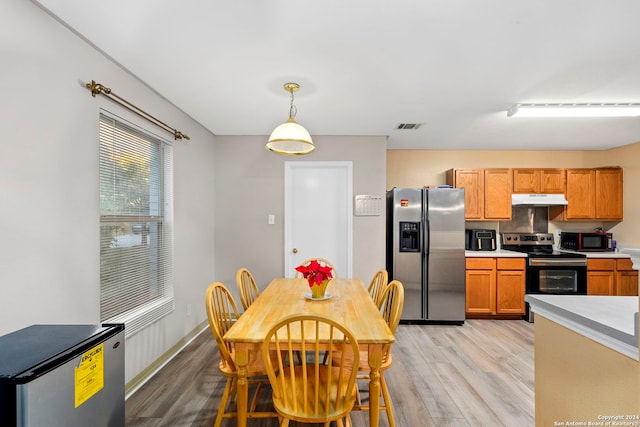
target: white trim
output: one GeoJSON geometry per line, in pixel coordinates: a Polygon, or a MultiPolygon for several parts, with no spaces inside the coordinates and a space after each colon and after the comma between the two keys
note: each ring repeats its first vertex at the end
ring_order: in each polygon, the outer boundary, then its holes
{"type": "Polygon", "coordinates": [[[102,323],[125,323],[125,338],[128,338],[165,316],[171,313],[175,308],[175,304],[173,296],[173,289],[171,289],[169,295],[158,300],[149,302],[132,310],[106,320],[102,323]]]}

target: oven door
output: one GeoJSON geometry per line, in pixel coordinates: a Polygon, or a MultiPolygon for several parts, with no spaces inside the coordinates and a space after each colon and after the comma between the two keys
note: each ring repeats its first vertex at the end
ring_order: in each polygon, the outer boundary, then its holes
{"type": "MultiPolygon", "coordinates": [[[[533,294],[587,295],[587,265],[586,258],[577,259],[559,258],[550,257],[548,258],[535,258],[529,257],[526,272],[526,293],[533,294]]],[[[528,302],[526,306],[524,319],[530,322],[535,321],[528,302]]]]}
{"type": "Polygon", "coordinates": [[[528,259],[527,272],[527,293],[538,294],[562,294],[587,295],[587,282],[586,273],[587,267],[586,258],[577,259],[572,258],[537,257],[528,259]]]}

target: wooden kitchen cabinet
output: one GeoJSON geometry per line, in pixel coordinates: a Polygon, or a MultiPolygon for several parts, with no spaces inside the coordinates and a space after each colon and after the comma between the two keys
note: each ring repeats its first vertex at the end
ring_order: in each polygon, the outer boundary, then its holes
{"type": "Polygon", "coordinates": [[[565,219],[591,219],[595,218],[595,170],[591,169],[566,169],[566,196],[568,204],[564,209],[565,219]]]}
{"type": "Polygon", "coordinates": [[[587,259],[587,295],[615,295],[615,275],[616,259],[587,259]]]}
{"type": "Polygon", "coordinates": [[[471,315],[476,314],[495,314],[496,308],[496,258],[466,258],[466,313],[471,315]]]}
{"type": "Polygon", "coordinates": [[[511,169],[484,169],[484,188],[485,192],[484,203],[484,218],[492,220],[510,220],[512,216],[512,202],[511,197],[513,186],[511,169]]]}
{"type": "Polygon", "coordinates": [[[566,195],[568,206],[550,209],[550,217],[563,220],[612,220],[619,221],[623,219],[623,168],[613,168],[577,169],[566,169],[566,195]]]}
{"type": "Polygon", "coordinates": [[[639,296],[639,291],[638,287],[639,279],[639,274],[638,270],[634,270],[632,260],[625,258],[616,259],[616,278],[615,285],[616,295],[623,296],[639,296]]]}
{"type": "Polygon", "coordinates": [[[483,257],[473,258],[466,258],[466,311],[467,317],[489,317],[497,315],[523,315],[525,311],[525,258],[503,258],[483,257]]]}
{"type": "Polygon", "coordinates": [[[465,188],[465,219],[470,220],[511,220],[511,214],[512,174],[510,169],[452,169],[447,172],[447,184],[457,188],[465,188]]]}
{"type": "Polygon", "coordinates": [[[638,296],[638,270],[633,270],[631,260],[627,258],[608,258],[604,259],[587,259],[587,295],[624,296],[638,296]]]}
{"type": "Polygon", "coordinates": [[[457,188],[465,188],[465,219],[474,220],[479,220],[484,218],[484,169],[452,169],[447,172],[447,184],[457,188]]]}
{"type": "Polygon", "coordinates": [[[623,176],[621,168],[599,168],[595,170],[595,215],[596,219],[609,220],[623,220],[623,176]]]}
{"type": "Polygon", "coordinates": [[[496,293],[496,314],[514,314],[523,315],[525,312],[525,289],[526,285],[525,262],[525,258],[497,258],[496,284],[497,288],[496,293]]]}
{"type": "Polygon", "coordinates": [[[566,190],[565,169],[550,169],[520,168],[518,169],[513,169],[513,193],[536,194],[564,194],[566,190]]]}

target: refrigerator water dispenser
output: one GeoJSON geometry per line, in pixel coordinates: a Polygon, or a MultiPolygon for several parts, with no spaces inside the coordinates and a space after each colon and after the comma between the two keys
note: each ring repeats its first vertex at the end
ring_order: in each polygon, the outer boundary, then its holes
{"type": "Polygon", "coordinates": [[[402,252],[420,252],[420,222],[399,222],[400,231],[399,236],[400,236],[399,251],[402,252]]]}

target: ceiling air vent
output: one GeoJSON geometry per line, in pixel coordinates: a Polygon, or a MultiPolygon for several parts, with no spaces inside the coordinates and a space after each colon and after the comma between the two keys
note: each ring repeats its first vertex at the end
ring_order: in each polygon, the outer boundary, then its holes
{"type": "Polygon", "coordinates": [[[402,123],[398,125],[396,129],[399,130],[415,130],[419,129],[422,125],[421,123],[402,123]]]}

